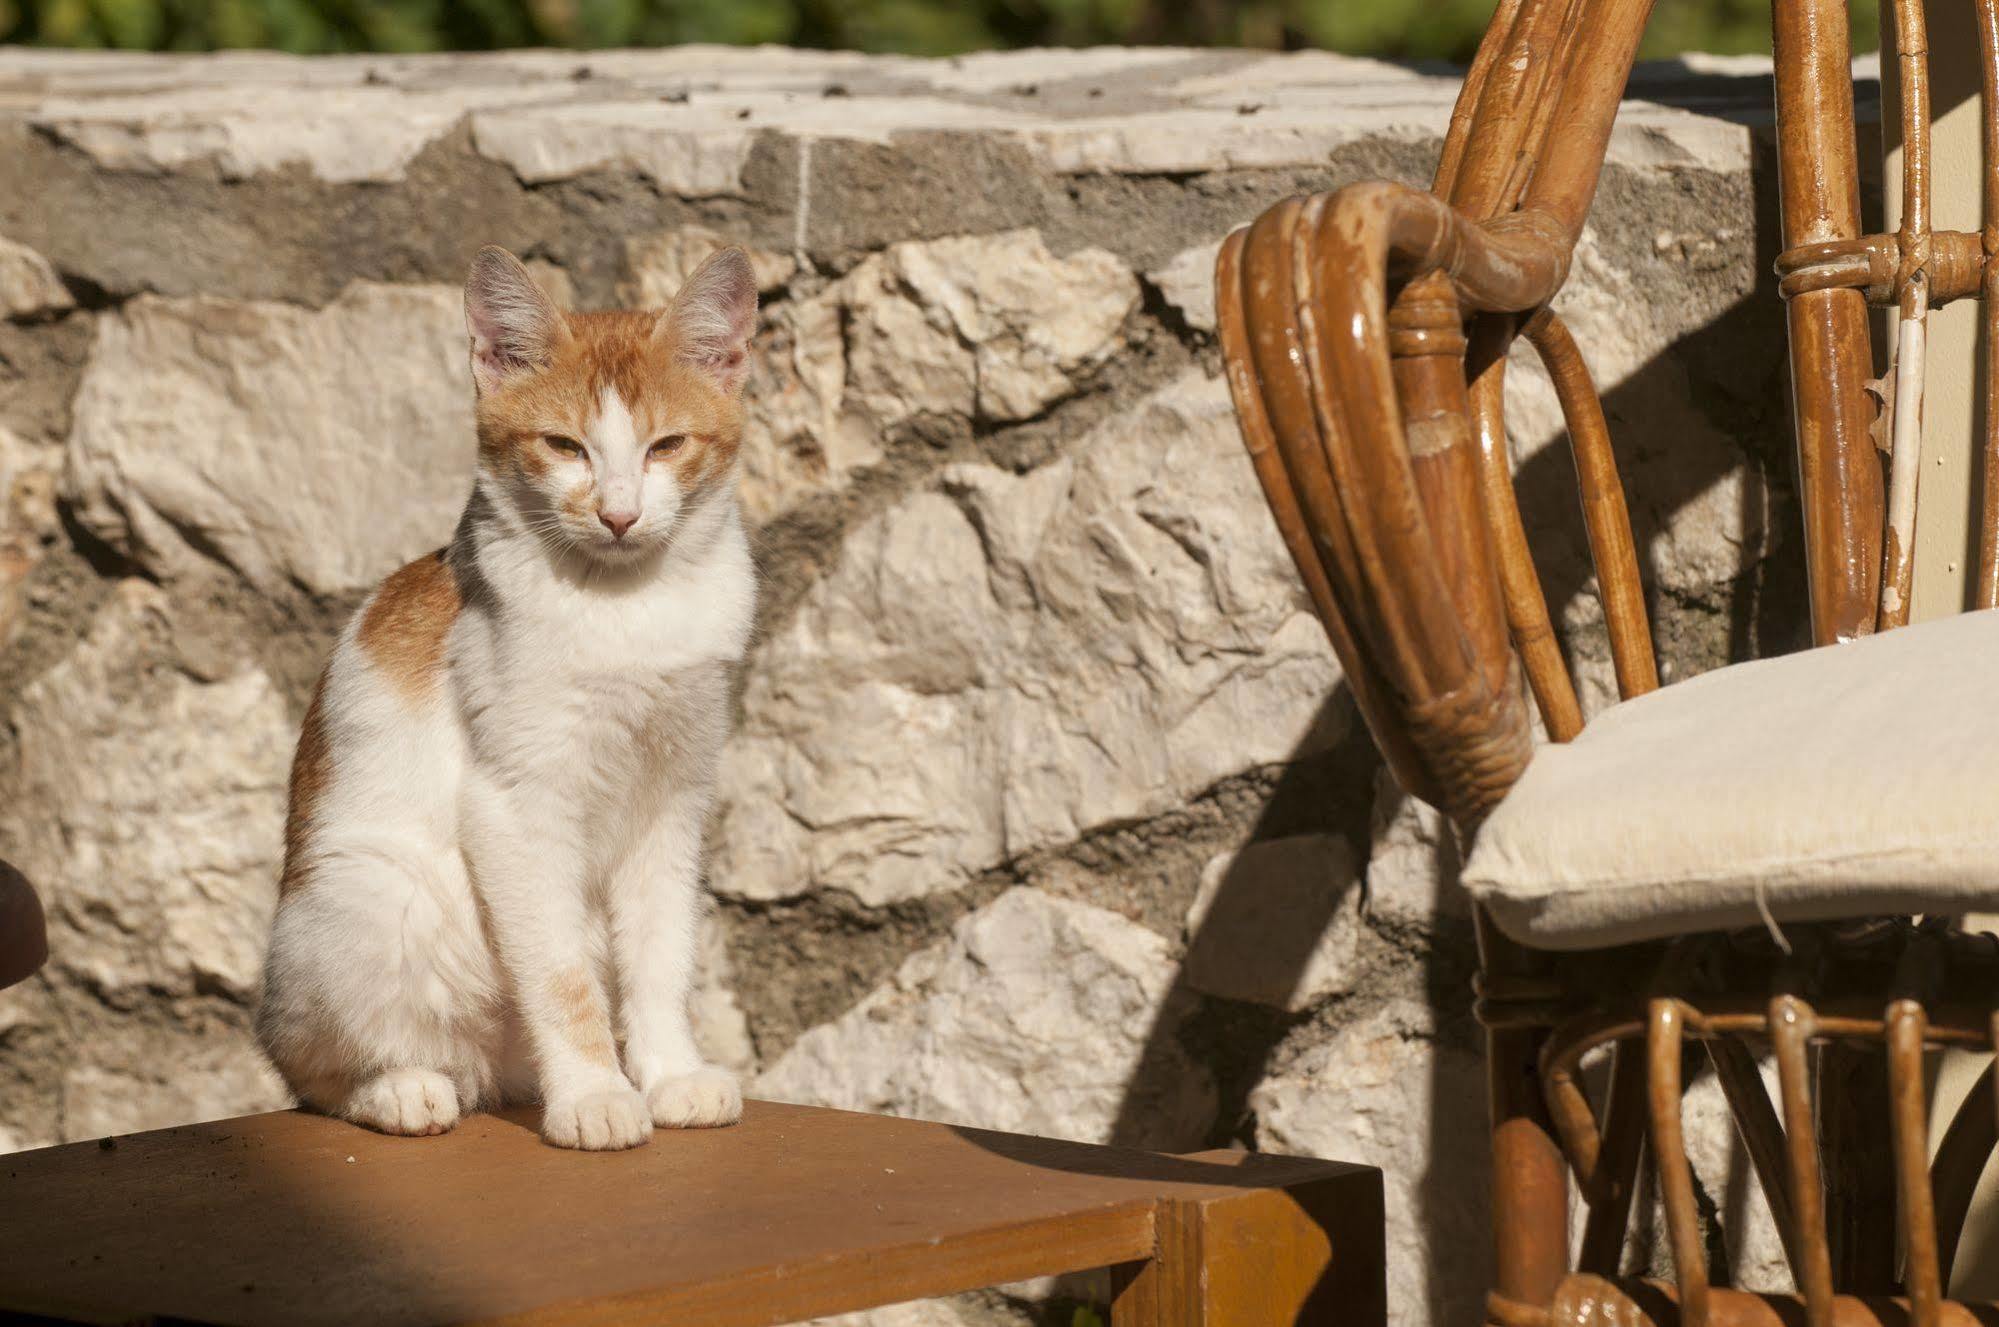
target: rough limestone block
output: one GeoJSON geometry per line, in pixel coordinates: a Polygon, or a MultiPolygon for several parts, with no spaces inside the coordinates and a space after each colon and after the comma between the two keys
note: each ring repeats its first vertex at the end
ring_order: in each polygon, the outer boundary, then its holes
{"type": "Polygon", "coordinates": [[[1036,230],[897,245],[850,276],[855,323],[852,370],[857,390],[879,421],[890,424],[907,413],[959,413],[977,420],[1027,419],[1074,390],[1073,376],[1100,363],[1120,348],[1119,327],[1138,300],[1137,283],[1120,259],[1102,250],[1087,249],[1060,260],[1051,255],[1036,230]]]}
{"type": "Polygon", "coordinates": [[[1211,859],[1202,872],[1199,891],[1186,916],[1187,954],[1182,967],[1185,982],[1204,993],[1299,1013],[1352,988],[1358,977],[1361,888],[1351,848],[1342,836],[1309,834],[1254,843],[1211,859]],[[1301,937],[1314,937],[1302,964],[1290,961],[1287,947],[1301,937]]]}
{"type": "Polygon", "coordinates": [[[24,583],[42,559],[60,527],[55,500],[56,473],[61,461],[60,447],[32,444],[0,425],[0,648],[6,647],[24,610],[24,583]]]}
{"type": "Polygon", "coordinates": [[[1324,747],[1324,698],[1337,676],[1322,630],[1308,613],[1236,435],[1224,387],[1196,373],[1095,429],[1069,459],[1017,476],[983,464],[949,468],[941,491],[922,491],[848,536],[838,566],[810,590],[788,624],[765,644],[747,685],[744,726],[725,758],[714,887],[725,895],[770,900],[835,887],[874,905],[952,887],[1002,860],[1070,839],[1093,826],[1158,814],[1229,775],[1324,747]]]}
{"type": "Polygon", "coordinates": [[[416,155],[481,105],[549,100],[562,94],[559,85],[463,86],[431,91],[370,86],[330,86],[306,90],[281,84],[225,81],[128,95],[50,98],[37,108],[35,122],[44,132],[83,152],[107,170],[158,174],[210,163],[223,178],[240,180],[297,167],[328,183],[399,181],[416,155]]]}
{"type": "Polygon", "coordinates": [[[22,690],[7,715],[16,740],[14,768],[2,772],[13,795],[0,802],[0,843],[43,897],[52,933],[47,996],[31,984],[0,995],[0,1038],[24,1033],[31,1047],[62,1028],[112,1020],[46,1064],[14,1060],[23,1072],[61,1075],[61,1137],[72,1138],[280,1106],[286,1099],[239,1018],[219,1016],[213,1001],[246,1001],[258,985],[276,883],[293,727],[268,679],[254,667],[200,680],[163,661],[167,596],[142,580],[117,585],[74,653],[22,690]]]}
{"type": "Polygon", "coordinates": [[[359,589],[448,539],[469,490],[473,451],[471,398],[460,295],[449,288],[356,284],[325,309],[207,299],[140,299],[99,321],[96,345],[76,401],[63,491],[85,526],[156,575],[171,578],[223,562],[266,593],[294,583],[319,594],[359,589]]]}
{"type": "Polygon", "coordinates": [[[847,408],[846,312],[837,293],[782,303],[765,312],[746,392],[745,430],[741,452],[743,505],[746,516],[756,525],[776,519],[817,494],[845,489],[855,475],[884,459],[879,431],[872,421],[847,408]]]}
{"type": "Polygon", "coordinates": [[[135,1072],[85,1065],[73,1069],[63,1076],[65,1139],[86,1139],[228,1118],[247,1113],[286,1108],[292,1101],[261,1052],[246,1036],[189,1047],[169,1065],[147,1064],[135,1072]],[[162,1068],[168,1072],[164,1083],[157,1075],[162,1068]]]}
{"type": "Polygon", "coordinates": [[[261,673],[248,668],[214,680],[196,680],[159,663],[156,650],[167,628],[165,594],[141,580],[121,582],[74,655],[29,685],[12,704],[9,722],[17,737],[21,796],[0,810],[9,855],[43,895],[59,942],[51,944],[54,967],[106,994],[138,999],[153,993],[217,989],[241,997],[256,988],[272,908],[292,732],[281,700],[261,673]]]}
{"type": "Polygon", "coordinates": [[[1164,1056],[1168,1098],[1149,1103],[1141,1137],[1121,1139],[1138,1145],[1187,1146],[1201,1137],[1215,1108],[1214,1087],[1203,1068],[1185,1061],[1169,1037],[1183,1010],[1169,1005],[1174,963],[1163,939],[1109,911],[1017,887],[960,921],[948,940],[911,956],[892,977],[847,1014],[801,1037],[756,1083],[756,1093],[776,1099],[903,1115],[1083,1141],[1107,1141],[1117,1125],[1134,1072],[1142,1056],[1164,1056]]]}
{"type": "Polygon", "coordinates": [[[1213,332],[1217,325],[1215,286],[1215,265],[1221,245],[1217,241],[1184,249],[1168,263],[1146,274],[1148,280],[1158,288],[1168,303],[1178,309],[1189,327],[1199,331],[1213,332]]]}

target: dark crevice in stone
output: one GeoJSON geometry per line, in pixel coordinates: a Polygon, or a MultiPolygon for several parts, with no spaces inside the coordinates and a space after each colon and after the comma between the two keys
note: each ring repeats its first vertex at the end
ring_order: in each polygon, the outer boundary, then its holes
{"type": "Polygon", "coordinates": [[[1167,298],[1165,291],[1158,283],[1141,273],[1139,275],[1141,298],[1138,314],[1152,321],[1189,350],[1190,354],[1198,355],[1202,348],[1216,341],[1214,333],[1193,327],[1187,320],[1184,310],[1167,298]]]}
{"type": "Polygon", "coordinates": [[[66,272],[59,272],[58,276],[74,303],[74,308],[85,313],[115,311],[131,298],[130,294],[120,294],[109,291],[87,276],[66,272]]]}
{"type": "Polygon", "coordinates": [[[72,505],[65,500],[57,504],[57,513],[62,531],[74,551],[97,575],[109,579],[140,578],[158,583],[158,579],[125,553],[106,541],[79,520],[72,505]]]}

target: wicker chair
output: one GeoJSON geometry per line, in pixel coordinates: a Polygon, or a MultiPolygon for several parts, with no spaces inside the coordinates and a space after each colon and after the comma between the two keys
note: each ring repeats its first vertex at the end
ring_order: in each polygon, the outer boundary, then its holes
{"type": "MultiPolygon", "coordinates": [[[[1224,244],[1217,271],[1221,339],[1242,433],[1284,538],[1375,739],[1404,787],[1449,814],[1467,845],[1482,956],[1477,1008],[1488,1035],[1497,1272],[1487,1311],[1492,1324],[1940,1324],[1999,1320],[1942,1299],[1974,1186],[1995,1141],[1991,1070],[1949,1126],[1932,1166],[1926,1150],[1925,1048],[1994,1045],[1999,987],[1993,944],[1937,918],[1999,897],[1991,846],[1917,871],[1729,870],[1675,894],[1634,876],[1616,899],[1569,880],[1524,896],[1503,877],[1590,847],[1546,808],[1608,767],[1643,768],[1646,733],[1696,731],[1706,710],[1824,687],[1851,700],[1878,671],[1922,688],[1999,648],[1986,614],[1724,670],[1660,693],[1634,544],[1600,402],[1575,342],[1548,305],[1566,276],[1648,10],[1648,0],[1502,0],[1455,108],[1431,192],[1376,182],[1278,205],[1224,244]],[[1527,694],[1556,744],[1583,734],[1583,718],[1529,553],[1506,455],[1502,375],[1513,338],[1525,337],[1547,367],[1566,419],[1621,696],[1574,746],[1535,750],[1527,694]],[[1713,1286],[1680,1119],[1686,1048],[1704,1045],[1783,1237],[1799,1296],[1764,1296],[1713,1286]],[[1622,1261],[1639,1163],[1648,1137],[1674,1265],[1671,1283],[1625,1275],[1622,1261]],[[1614,1056],[1600,1103],[1583,1087],[1582,1058],[1606,1050],[1614,1056]],[[1774,1104],[1757,1069],[1758,1047],[1774,1056],[1780,1087],[1774,1104]],[[1572,1181],[1588,1209],[1573,1244],[1568,1211],[1572,1181]]],[[[1899,233],[1862,235],[1847,13],[1842,0],[1776,0],[1774,9],[1782,238],[1810,604],[1815,641],[1827,646],[1907,623],[1926,312],[1946,300],[1985,295],[1986,342],[1999,362],[1999,0],[1976,0],[1986,88],[1984,234],[1931,231],[1925,23],[1918,0],[1893,0],[1905,168],[1899,233]],[[1875,380],[1869,304],[1896,308],[1893,373],[1875,380]]],[[[1999,376],[1989,374],[1977,606],[1999,601],[1999,376]]],[[[1713,851],[1711,823],[1670,824],[1653,842],[1713,851]]],[[[1786,721],[1836,730],[1860,721],[1838,699],[1786,721]]],[[[1879,780],[1937,780],[1919,749],[1879,780]]],[[[1591,805],[1643,828],[1643,815],[1600,795],[1591,805]]]]}

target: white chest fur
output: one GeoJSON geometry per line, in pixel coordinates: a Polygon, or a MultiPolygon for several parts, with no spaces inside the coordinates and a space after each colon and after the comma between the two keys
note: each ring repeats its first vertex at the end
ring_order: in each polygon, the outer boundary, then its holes
{"type": "Polygon", "coordinates": [[[472,589],[450,643],[451,672],[476,759],[491,766],[521,770],[563,765],[587,780],[638,777],[635,758],[649,765],[719,743],[726,669],[741,660],[754,618],[755,575],[739,520],[731,510],[697,541],[674,549],[657,565],[596,572],[567,570],[515,536],[480,542],[473,551],[472,589]]]}

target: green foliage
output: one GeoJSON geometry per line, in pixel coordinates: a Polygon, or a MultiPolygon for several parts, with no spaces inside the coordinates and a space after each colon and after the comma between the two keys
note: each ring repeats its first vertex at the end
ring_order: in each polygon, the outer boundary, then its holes
{"type": "MultiPolygon", "coordinates": [[[[1647,56],[1662,56],[1692,50],[1729,54],[1770,52],[1771,0],[1703,0],[1695,5],[1666,1],[1657,5],[1640,54],[1647,56]]],[[[1855,0],[1849,6],[1854,51],[1873,51],[1879,44],[1878,0],[1855,0]]]]}
{"type": "MultiPolygon", "coordinates": [[[[982,49],[1108,43],[1330,49],[1401,58],[1467,59],[1492,11],[1492,0],[0,0],[0,41],[71,47],[185,50],[272,48],[300,53],[490,49],[529,46],[592,48],[710,42],[733,44],[780,42],[802,46],[935,55],[982,49]]],[[[1653,57],[1688,50],[1747,52],[1768,50],[1769,0],[1660,0],[1643,52],[1653,57]]],[[[1856,47],[1875,45],[1875,0],[1862,0],[1854,8],[1856,47]]]]}

